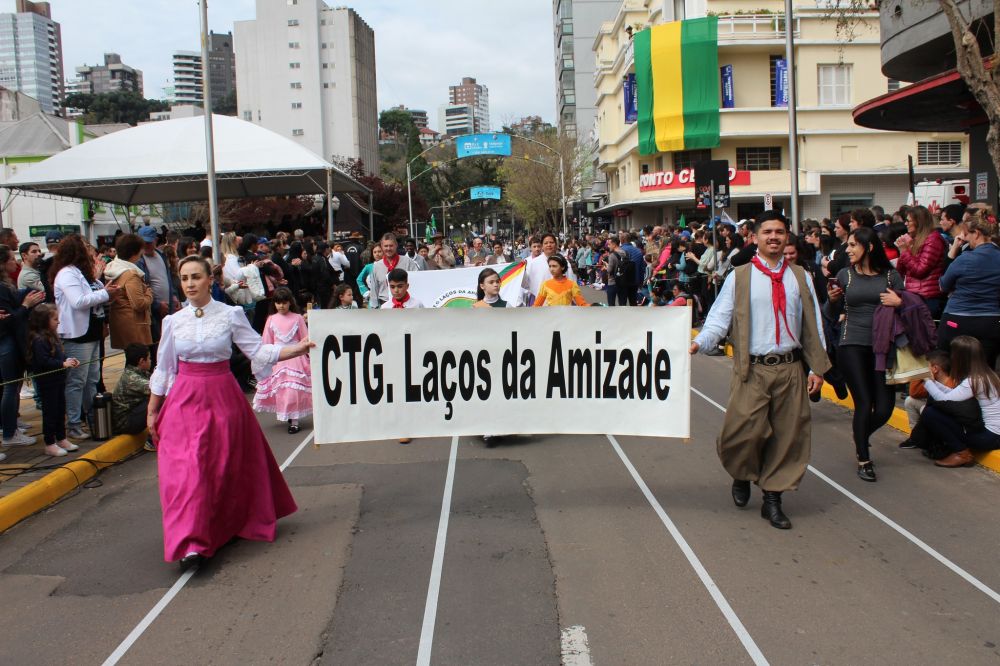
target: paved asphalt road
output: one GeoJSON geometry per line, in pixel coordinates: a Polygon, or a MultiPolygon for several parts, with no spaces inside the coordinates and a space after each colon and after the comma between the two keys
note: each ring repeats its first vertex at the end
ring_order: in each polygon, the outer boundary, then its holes
{"type": "MultiPolygon", "coordinates": [[[[437,602],[428,604],[452,440],[434,439],[300,448],[307,430],[293,437],[267,418],[261,419],[280,464],[295,455],[285,472],[301,510],[281,523],[275,544],[235,542],[190,580],[136,637],[121,664],[407,664],[416,662],[427,609],[437,612],[423,648],[433,664],[793,664],[997,664],[1000,660],[999,478],[984,469],[940,470],[913,451],[898,451],[899,434],[886,429],[874,438],[879,483],[866,485],[854,476],[848,412],[827,403],[814,406],[813,467],[799,492],[785,496],[793,530],[777,531],[759,517],[759,495],[744,510],[735,509],[713,447],[728,397],[729,359],[698,357],[694,364],[691,441],[544,435],[504,439],[492,450],[475,438],[459,439],[437,602]]],[[[155,458],[148,455],[104,473],[102,486],[86,490],[0,536],[0,596],[5,606],[3,664],[102,664],[178,580],[177,566],[162,563],[155,458]]],[[[652,410],[647,418],[670,418],[652,410]]]]}

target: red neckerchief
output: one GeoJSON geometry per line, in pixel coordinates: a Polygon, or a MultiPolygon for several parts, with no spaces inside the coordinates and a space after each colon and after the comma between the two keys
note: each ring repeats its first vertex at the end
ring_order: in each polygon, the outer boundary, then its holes
{"type": "Polygon", "coordinates": [[[757,269],[771,280],[772,292],[772,303],[774,310],[776,333],[775,345],[780,345],[780,323],[783,319],[787,331],[794,341],[795,337],[791,331],[787,319],[787,307],[786,294],[783,283],[783,277],[788,264],[783,261],[780,270],[773,272],[760,259],[756,254],[750,261],[757,269]]]}
{"type": "Polygon", "coordinates": [[[404,304],[411,298],[408,292],[402,300],[398,300],[394,297],[391,299],[393,304],[393,309],[402,309],[406,308],[404,304]]]}
{"type": "Polygon", "coordinates": [[[400,255],[398,254],[394,256],[394,260],[391,264],[384,255],[382,260],[384,264],[387,268],[389,272],[390,271],[394,270],[397,266],[400,260],[400,255]]]}

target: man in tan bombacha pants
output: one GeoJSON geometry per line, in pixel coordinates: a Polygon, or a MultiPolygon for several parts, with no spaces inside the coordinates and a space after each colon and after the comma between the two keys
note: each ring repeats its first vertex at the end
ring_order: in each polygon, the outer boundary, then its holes
{"type": "Polygon", "coordinates": [[[823,375],[830,367],[823,338],[819,306],[811,279],[801,267],[784,263],[783,253],[788,237],[788,222],[778,211],[768,211],[759,216],[754,227],[759,251],[750,264],[736,268],[727,278],[701,332],[691,345],[691,353],[714,349],[729,331],[734,351],[730,398],[717,450],[723,466],[733,478],[732,495],[736,505],[743,508],[749,502],[751,481],[763,490],[762,516],[778,529],[790,529],[791,523],[781,509],[781,493],[796,489],[808,466],[811,444],[811,417],[808,395],[820,392],[823,375]]]}

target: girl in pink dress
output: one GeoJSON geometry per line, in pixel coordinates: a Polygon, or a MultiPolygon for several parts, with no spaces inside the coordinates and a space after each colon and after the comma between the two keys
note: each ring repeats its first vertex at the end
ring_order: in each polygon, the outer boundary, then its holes
{"type": "MultiPolygon", "coordinates": [[[[300,431],[299,419],[312,414],[311,391],[311,378],[308,358],[301,356],[277,363],[271,375],[258,384],[253,406],[256,412],[275,412],[279,422],[288,422],[288,433],[294,434],[300,431]]],[[[309,338],[305,319],[297,313],[292,291],[282,287],[275,290],[272,298],[276,311],[267,320],[263,333],[263,344],[290,345],[309,338]]]]}

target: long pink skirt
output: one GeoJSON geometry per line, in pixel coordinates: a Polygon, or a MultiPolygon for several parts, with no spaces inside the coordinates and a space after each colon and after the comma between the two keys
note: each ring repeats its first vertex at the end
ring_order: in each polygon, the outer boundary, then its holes
{"type": "Polygon", "coordinates": [[[209,557],[234,537],[271,542],[275,537],[277,520],[296,511],[297,507],[253,412],[230,371],[228,361],[214,363],[179,363],[178,375],[166,398],[157,423],[160,439],[157,451],[164,537],[165,561],[177,561],[191,551],[209,557]]]}

